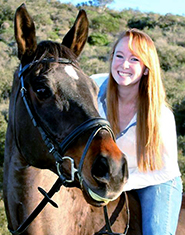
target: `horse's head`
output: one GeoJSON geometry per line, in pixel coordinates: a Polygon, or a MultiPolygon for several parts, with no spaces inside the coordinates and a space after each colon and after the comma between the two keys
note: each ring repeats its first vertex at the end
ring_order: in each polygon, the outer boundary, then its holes
{"type": "Polygon", "coordinates": [[[36,40],[34,24],[23,3],[17,10],[15,16],[15,36],[18,47],[18,56],[20,60],[20,67],[15,73],[11,102],[14,109],[14,114],[10,114],[15,130],[16,145],[20,152],[22,161],[38,168],[46,168],[51,170],[57,174],[62,174],[70,178],[75,167],[79,171],[74,174],[74,180],[73,185],[81,187],[87,201],[92,204],[97,206],[102,205],[119,196],[121,192],[128,175],[127,170],[127,164],[124,156],[118,148],[113,138],[111,130],[106,120],[99,118],[96,101],[97,97],[97,88],[93,81],[83,73],[76,60],[86,42],[88,33],[88,22],[85,11],[80,11],[74,24],[64,38],[62,44],[50,41],[45,41],[41,42],[37,45],[36,40]],[[74,160],[74,169],[71,161],[74,160]]]}

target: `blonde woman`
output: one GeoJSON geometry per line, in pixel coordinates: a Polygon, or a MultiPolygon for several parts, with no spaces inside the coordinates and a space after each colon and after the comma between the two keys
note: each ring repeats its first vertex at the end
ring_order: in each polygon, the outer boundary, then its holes
{"type": "MultiPolygon", "coordinates": [[[[101,116],[108,119],[117,137],[117,143],[119,147],[127,156],[129,171],[129,178],[124,190],[135,190],[139,197],[142,210],[142,223],[143,235],[175,235],[182,198],[182,184],[177,159],[177,150],[176,129],[174,117],[172,112],[168,106],[165,99],[165,92],[161,78],[159,61],[155,46],[151,38],[146,34],[136,29],[131,29],[121,34],[121,35],[114,45],[110,59],[110,72],[108,77],[104,76],[105,80],[100,86],[100,90],[98,98],[99,110],[101,116]]],[[[95,81],[99,82],[101,78],[97,75],[95,81]]]]}

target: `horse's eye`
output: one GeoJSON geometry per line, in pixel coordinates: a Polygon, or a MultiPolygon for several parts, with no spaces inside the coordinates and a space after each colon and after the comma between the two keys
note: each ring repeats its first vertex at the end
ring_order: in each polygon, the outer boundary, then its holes
{"type": "Polygon", "coordinates": [[[51,95],[52,94],[50,89],[45,87],[41,87],[43,88],[38,88],[36,89],[36,93],[38,97],[40,100],[44,100],[50,97],[51,95]]]}

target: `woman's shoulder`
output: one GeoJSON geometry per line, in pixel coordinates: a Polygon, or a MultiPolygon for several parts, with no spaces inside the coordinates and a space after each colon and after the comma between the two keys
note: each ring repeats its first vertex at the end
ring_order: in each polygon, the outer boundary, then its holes
{"type": "Polygon", "coordinates": [[[172,110],[169,106],[165,105],[162,105],[162,109],[161,112],[162,118],[166,119],[170,117],[173,118],[174,118],[174,115],[172,110]]]}
{"type": "Polygon", "coordinates": [[[95,74],[90,76],[96,83],[97,84],[99,88],[99,92],[98,97],[99,97],[101,102],[103,102],[105,99],[106,95],[106,91],[107,87],[108,79],[109,74],[107,73],[103,73],[99,74],[95,74]]]}
{"type": "Polygon", "coordinates": [[[106,91],[108,80],[108,78],[109,74],[107,73],[103,73],[99,74],[94,74],[90,76],[96,83],[97,84],[99,88],[98,99],[98,105],[99,113],[101,117],[106,118],[106,91]]]}
{"type": "Polygon", "coordinates": [[[163,105],[161,113],[161,117],[160,121],[162,129],[162,130],[166,131],[167,129],[169,130],[173,128],[175,128],[176,124],[175,119],[173,112],[171,108],[165,105],[163,105]]]}

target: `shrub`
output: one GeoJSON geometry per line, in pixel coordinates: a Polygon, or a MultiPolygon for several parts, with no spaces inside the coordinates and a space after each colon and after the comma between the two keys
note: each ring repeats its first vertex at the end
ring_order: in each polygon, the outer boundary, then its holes
{"type": "Polygon", "coordinates": [[[169,30],[174,27],[174,26],[179,25],[183,27],[185,26],[185,21],[184,17],[180,16],[178,16],[170,14],[166,14],[165,16],[160,16],[158,21],[157,24],[158,26],[164,30],[169,30]]]}
{"type": "Polygon", "coordinates": [[[178,139],[178,150],[179,148],[178,155],[178,161],[181,173],[181,175],[183,183],[183,189],[185,189],[185,137],[183,136],[179,136],[178,139]]]}
{"type": "Polygon", "coordinates": [[[14,15],[15,9],[9,5],[7,4],[0,4],[0,10],[1,8],[0,15],[0,25],[5,21],[13,21],[14,17],[14,15]]]}
{"type": "MultiPolygon", "coordinates": [[[[183,100],[179,105],[177,104],[174,108],[174,112],[176,121],[177,129],[177,133],[184,136],[185,134],[185,118],[184,120],[185,114],[185,100],[183,100]]],[[[184,152],[185,150],[185,149],[183,150],[184,152]]]]}
{"type": "Polygon", "coordinates": [[[182,64],[185,63],[185,48],[176,46],[177,45],[161,45],[163,46],[158,46],[157,51],[158,49],[158,53],[160,60],[161,68],[165,71],[167,71],[178,67],[182,64]]]}
{"type": "Polygon", "coordinates": [[[3,164],[4,159],[4,155],[5,139],[5,135],[7,126],[7,122],[5,121],[4,114],[6,114],[2,111],[0,114],[0,127],[1,125],[0,132],[0,166],[4,165],[3,164]]]}
{"type": "Polygon", "coordinates": [[[185,81],[184,66],[176,68],[175,68],[166,72],[163,71],[162,77],[164,78],[164,83],[167,93],[167,95],[168,101],[173,108],[174,109],[183,102],[185,95],[185,81]]]}
{"type": "Polygon", "coordinates": [[[104,61],[100,60],[97,58],[91,58],[90,60],[88,59],[85,60],[85,56],[83,59],[82,57],[83,65],[81,67],[86,73],[86,74],[90,75],[98,73],[103,73],[108,72],[109,65],[108,62],[106,64],[104,61]]]}
{"type": "Polygon", "coordinates": [[[128,21],[127,26],[130,28],[136,28],[142,30],[147,27],[147,28],[151,29],[155,28],[156,24],[156,20],[150,16],[142,16],[138,15],[140,16],[136,16],[129,20],[128,21]]]}
{"type": "Polygon", "coordinates": [[[101,15],[96,17],[91,20],[90,27],[94,30],[105,33],[118,32],[119,30],[120,25],[119,24],[119,19],[117,18],[115,18],[108,14],[103,14],[101,15]]]}
{"type": "Polygon", "coordinates": [[[59,37],[57,33],[58,32],[50,31],[48,32],[47,33],[47,38],[50,40],[54,40],[55,41],[59,39],[59,37]]]}
{"type": "Polygon", "coordinates": [[[109,43],[109,42],[108,38],[106,34],[98,33],[92,33],[88,38],[88,42],[90,45],[94,45],[101,46],[108,45],[109,43]]]}

